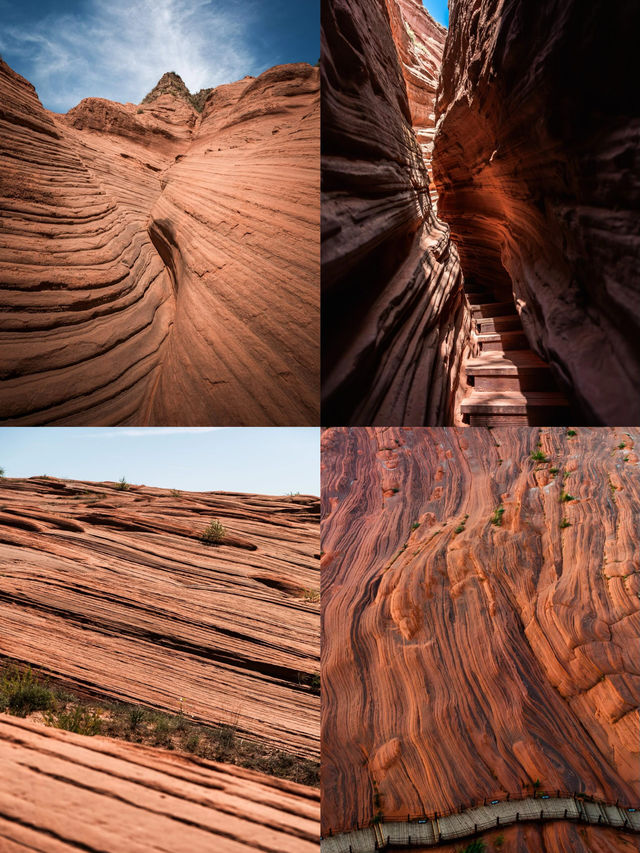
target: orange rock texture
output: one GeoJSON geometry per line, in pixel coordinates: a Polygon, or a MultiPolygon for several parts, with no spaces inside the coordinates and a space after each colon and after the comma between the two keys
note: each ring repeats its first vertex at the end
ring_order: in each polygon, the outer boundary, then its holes
{"type": "Polygon", "coordinates": [[[622,0],[613,7],[604,0],[548,0],[533,4],[525,0],[453,0],[437,104],[438,125],[433,158],[440,214],[450,227],[466,280],[494,292],[499,302],[514,297],[531,347],[551,366],[585,424],[640,424],[639,291],[638,287],[640,107],[632,58],[637,53],[636,34],[640,28],[640,6],[632,0],[622,0]]]}
{"type": "Polygon", "coordinates": [[[285,498],[225,493],[181,493],[140,486],[121,491],[112,483],[88,483],[35,478],[0,481],[0,654],[32,665],[83,692],[188,715],[201,723],[235,724],[249,738],[309,759],[318,756],[320,699],[313,685],[319,671],[319,606],[314,593],[319,587],[319,499],[303,496],[285,498]],[[214,517],[224,525],[224,536],[218,544],[207,544],[199,538],[214,517]]]}
{"type": "Polygon", "coordinates": [[[4,770],[0,782],[0,849],[5,853],[19,853],[36,850],[46,853],[70,853],[78,850],[108,853],[147,853],[165,851],[176,853],[237,853],[258,850],[268,853],[310,853],[318,850],[319,800],[318,791],[240,768],[201,760],[192,762],[163,751],[97,737],[89,738],[41,726],[21,719],[0,715],[0,761],[4,770]]]}
{"type": "Polygon", "coordinates": [[[438,424],[452,422],[462,354],[469,338],[470,314],[464,297],[457,253],[449,238],[448,228],[437,219],[429,195],[430,180],[424,156],[429,154],[432,125],[431,114],[442,31],[413,0],[336,0],[322,5],[322,156],[323,423],[438,424]]]}
{"type": "MultiPolygon", "coordinates": [[[[380,812],[386,820],[427,813],[448,813],[479,799],[540,789],[582,792],[602,800],[637,805],[640,800],[639,669],[638,656],[640,571],[637,520],[640,509],[639,429],[453,429],[335,428],[323,433],[323,654],[323,833],[344,831],[369,822],[380,812]]],[[[629,851],[628,836],[615,830],[583,830],[574,825],[556,824],[505,829],[516,850],[629,851]]]]}
{"type": "Polygon", "coordinates": [[[0,375],[3,380],[0,417],[4,424],[268,425],[318,423],[319,375],[319,71],[304,64],[277,66],[259,76],[211,90],[200,116],[189,101],[168,91],[137,107],[89,97],[65,115],[54,115],[42,107],[32,86],[0,61],[0,278],[1,282],[0,375]]]}

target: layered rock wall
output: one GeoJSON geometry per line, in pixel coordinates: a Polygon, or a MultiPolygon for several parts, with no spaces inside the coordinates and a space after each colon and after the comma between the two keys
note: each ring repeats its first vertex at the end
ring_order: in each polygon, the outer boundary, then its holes
{"type": "Polygon", "coordinates": [[[44,111],[32,86],[3,63],[0,67],[0,280],[2,284],[0,335],[0,420],[7,424],[235,424],[254,425],[318,423],[319,397],[319,104],[318,71],[305,64],[282,66],[212,92],[201,118],[187,99],[165,92],[138,107],[89,97],[63,117],[44,111]]]}
{"type": "Polygon", "coordinates": [[[534,5],[524,0],[454,0],[452,7],[437,104],[438,123],[433,162],[441,216],[450,225],[466,279],[493,290],[500,301],[515,299],[531,347],[550,364],[587,424],[640,423],[638,338],[640,333],[640,281],[638,276],[640,180],[640,103],[637,86],[636,35],[640,27],[640,7],[632,0],[623,0],[613,6],[603,0],[548,0],[534,5]]]}
{"type": "MultiPolygon", "coordinates": [[[[637,515],[640,509],[639,430],[579,430],[573,437],[564,429],[423,430],[381,429],[328,429],[323,435],[323,629],[323,833],[348,830],[371,822],[377,813],[389,821],[413,815],[456,812],[460,805],[527,791],[570,791],[637,806],[640,796],[638,725],[640,686],[637,646],[640,623],[637,515]]],[[[523,853],[538,835],[543,849],[628,850],[628,837],[610,830],[599,847],[599,829],[584,835],[576,825],[550,824],[542,828],[511,828],[508,833],[523,853]]]]}
{"type": "MultiPolygon", "coordinates": [[[[323,419],[325,423],[446,423],[452,420],[461,356],[468,338],[470,322],[463,295],[457,252],[450,242],[447,227],[436,219],[429,197],[429,177],[414,126],[422,127],[429,108],[429,92],[421,96],[419,83],[427,72],[418,60],[428,49],[411,43],[406,23],[416,11],[414,3],[377,0],[339,0],[323,6],[322,35],[323,159],[322,231],[323,341],[323,419]]],[[[429,148],[425,133],[419,130],[420,140],[429,148]]]]}

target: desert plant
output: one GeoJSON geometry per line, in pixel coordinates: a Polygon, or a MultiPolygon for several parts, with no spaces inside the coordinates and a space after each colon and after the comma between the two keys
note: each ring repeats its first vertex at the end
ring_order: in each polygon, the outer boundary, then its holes
{"type": "Polygon", "coordinates": [[[128,711],[128,720],[130,731],[137,731],[140,725],[145,720],[145,710],[139,706],[132,706],[128,711]]]}
{"type": "Polygon", "coordinates": [[[567,436],[569,437],[573,437],[577,435],[577,431],[573,429],[568,429],[567,432],[567,436]]]}
{"type": "Polygon", "coordinates": [[[304,599],[315,603],[320,601],[320,591],[313,589],[303,589],[303,595],[304,599]]]}
{"type": "Polygon", "coordinates": [[[535,450],[530,455],[530,460],[535,461],[545,462],[549,461],[547,457],[542,450],[535,450]]]}
{"type": "Polygon", "coordinates": [[[485,842],[481,839],[474,839],[471,843],[464,847],[459,853],[484,853],[486,850],[486,846],[485,842]]]}
{"type": "Polygon", "coordinates": [[[559,500],[561,502],[567,502],[571,501],[575,499],[575,497],[563,490],[560,495],[559,500]]]}
{"type": "Polygon", "coordinates": [[[119,490],[129,490],[130,486],[126,480],[124,476],[117,483],[115,488],[119,490]]]}
{"type": "Polygon", "coordinates": [[[0,478],[4,478],[5,474],[5,472],[4,468],[0,467],[0,478]]]}
{"type": "Polygon", "coordinates": [[[571,523],[565,518],[563,518],[560,523],[560,528],[563,529],[567,528],[567,527],[571,526],[571,523]]]}
{"type": "Polygon", "coordinates": [[[625,442],[621,442],[618,446],[618,449],[623,450],[626,446],[625,442]]]}
{"type": "Polygon", "coordinates": [[[53,691],[38,682],[30,667],[21,670],[16,666],[10,666],[5,671],[0,682],[0,707],[5,708],[14,715],[24,717],[33,711],[40,710],[47,710],[53,707],[54,701],[53,691]]]}
{"type": "Polygon", "coordinates": [[[504,507],[498,506],[494,511],[490,519],[492,525],[501,526],[502,522],[502,516],[505,511],[504,507]]]}
{"type": "Polygon", "coordinates": [[[200,534],[200,540],[206,543],[220,543],[225,536],[226,532],[225,528],[219,520],[215,519],[210,522],[210,523],[206,529],[200,534]]]}
{"type": "Polygon", "coordinates": [[[455,528],[454,533],[459,534],[463,532],[465,528],[463,524],[459,525],[455,528]]]}
{"type": "Polygon", "coordinates": [[[503,847],[505,840],[503,835],[499,835],[499,836],[495,838],[493,843],[496,849],[499,850],[503,847]]]}
{"type": "Polygon", "coordinates": [[[188,752],[195,753],[198,749],[200,745],[200,736],[196,733],[192,733],[184,740],[184,747],[188,752]]]}
{"type": "Polygon", "coordinates": [[[550,467],[549,470],[550,473],[554,475],[558,473],[559,472],[559,468],[555,467],[550,467]]]}
{"type": "Polygon", "coordinates": [[[45,713],[45,721],[47,725],[88,736],[93,736],[100,733],[101,721],[98,713],[78,705],[70,710],[54,711],[49,711],[45,713]]]}
{"type": "Polygon", "coordinates": [[[415,530],[420,527],[420,522],[417,521],[412,524],[411,529],[412,531],[415,530]]]}

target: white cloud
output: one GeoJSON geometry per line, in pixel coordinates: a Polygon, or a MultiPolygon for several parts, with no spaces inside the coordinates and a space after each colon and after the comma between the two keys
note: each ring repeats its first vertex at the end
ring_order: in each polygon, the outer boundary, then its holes
{"type": "Polygon", "coordinates": [[[66,111],[85,97],[94,96],[138,103],[165,71],[176,71],[191,91],[233,81],[253,72],[256,61],[249,47],[248,33],[252,23],[251,3],[247,7],[218,0],[87,0],[79,14],[52,13],[21,27],[5,26],[0,37],[0,49],[8,55],[19,56],[32,71],[32,81],[44,105],[56,111],[66,111]]]}

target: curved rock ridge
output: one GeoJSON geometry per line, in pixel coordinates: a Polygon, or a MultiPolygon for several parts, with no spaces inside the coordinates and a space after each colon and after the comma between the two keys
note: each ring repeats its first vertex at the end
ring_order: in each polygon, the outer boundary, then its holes
{"type": "Polygon", "coordinates": [[[441,216],[450,225],[466,280],[494,292],[498,302],[514,299],[531,347],[551,366],[585,424],[640,424],[640,363],[637,343],[640,332],[640,293],[638,288],[640,105],[630,58],[636,54],[635,34],[640,26],[640,6],[631,0],[622,0],[612,9],[606,1],[546,0],[533,6],[525,0],[497,3],[492,0],[455,0],[452,7],[437,104],[438,125],[433,160],[441,216]]]}
{"type": "Polygon", "coordinates": [[[3,63],[0,67],[0,281],[4,285],[0,305],[0,420],[7,424],[117,425],[122,424],[317,424],[319,403],[319,95],[317,70],[303,64],[278,66],[259,76],[213,90],[202,118],[185,99],[166,92],[139,106],[88,97],[63,117],[44,111],[31,85],[3,63]],[[225,123],[211,116],[223,99],[225,123]]]}
{"type": "Polygon", "coordinates": [[[416,2],[393,0],[339,0],[324,5],[322,17],[322,155],[323,423],[422,425],[452,422],[462,354],[469,338],[470,316],[464,296],[457,251],[450,241],[447,226],[437,220],[429,196],[429,178],[420,142],[428,148],[427,119],[433,93],[420,94],[418,84],[428,79],[433,89],[437,51],[436,38],[421,30],[414,46],[408,28],[419,14],[416,2]]]}
{"type": "Polygon", "coordinates": [[[8,853],[38,850],[47,853],[99,850],[103,853],[150,853],[170,850],[176,853],[241,853],[258,849],[264,853],[310,853],[318,850],[319,796],[316,790],[229,765],[200,760],[188,760],[161,750],[42,727],[29,721],[0,715],[0,760],[4,771],[0,783],[0,848],[8,853]]]}
{"type": "Polygon", "coordinates": [[[141,486],[122,489],[116,484],[34,478],[0,481],[0,654],[35,667],[81,691],[176,713],[181,710],[202,723],[236,724],[248,737],[302,757],[318,757],[320,697],[313,686],[319,672],[319,500],[311,496],[279,497],[225,493],[184,493],[141,486]],[[214,518],[225,527],[219,544],[207,544],[199,538],[214,518]]]}
{"type": "MultiPolygon", "coordinates": [[[[375,821],[407,820],[407,815],[449,814],[470,803],[530,790],[581,792],[603,802],[635,804],[640,800],[640,745],[638,741],[640,682],[637,648],[640,619],[637,515],[640,508],[639,429],[520,429],[331,429],[323,432],[323,516],[322,527],[323,689],[322,734],[323,835],[346,831],[375,821]]],[[[557,838],[570,837],[578,850],[608,849],[583,845],[576,827],[561,827],[557,838]]]]}

